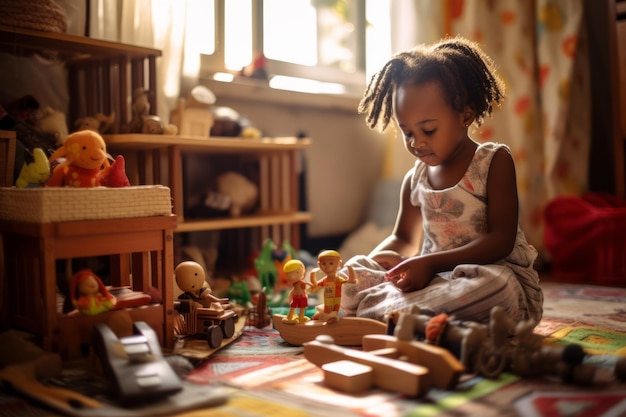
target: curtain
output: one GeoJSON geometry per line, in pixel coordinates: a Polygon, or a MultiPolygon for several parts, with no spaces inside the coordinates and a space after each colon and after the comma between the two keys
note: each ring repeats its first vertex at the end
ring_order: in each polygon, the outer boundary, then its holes
{"type": "Polygon", "coordinates": [[[180,94],[181,84],[183,80],[183,66],[188,63],[184,60],[197,60],[197,56],[190,53],[184,54],[191,47],[185,43],[185,29],[187,14],[187,5],[190,0],[90,0],[90,9],[89,24],[91,37],[111,41],[158,49],[162,51],[162,56],[157,61],[157,85],[165,86],[153,94],[157,94],[157,103],[158,107],[155,112],[163,120],[169,120],[170,109],[174,107],[180,94]]]}
{"type": "Polygon", "coordinates": [[[440,2],[425,0],[392,2],[391,8],[404,7],[403,13],[396,9],[392,14],[392,30],[398,31],[392,37],[392,50],[396,52],[411,46],[407,43],[433,42],[447,34],[464,36],[480,43],[485,52],[493,58],[506,85],[506,97],[504,102],[482,126],[469,132],[476,141],[496,141],[510,145],[516,165],[520,205],[520,221],[529,241],[542,252],[543,246],[543,209],[546,203],[556,196],[566,194],[582,194],[588,187],[588,157],[591,138],[591,110],[589,68],[585,26],[583,22],[583,0],[541,0],[523,1],[447,0],[440,2]],[[408,27],[414,27],[413,33],[407,36],[408,27]],[[435,4],[441,10],[434,10],[435,4]]]}

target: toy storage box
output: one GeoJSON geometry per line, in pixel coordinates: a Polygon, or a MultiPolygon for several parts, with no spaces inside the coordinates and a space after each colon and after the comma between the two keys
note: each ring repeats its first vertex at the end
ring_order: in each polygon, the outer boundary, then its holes
{"type": "Polygon", "coordinates": [[[101,187],[91,188],[48,187],[36,188],[0,188],[0,220],[19,221],[37,223],[44,223],[86,220],[106,219],[168,215],[172,213],[172,205],[169,187],[155,185],[153,186],[135,186],[116,188],[101,187]]]}
{"type": "Polygon", "coordinates": [[[169,188],[161,186],[134,186],[119,188],[51,188],[28,189],[0,188],[0,230],[4,257],[2,270],[3,298],[3,319],[10,325],[30,332],[40,337],[44,348],[61,353],[64,359],[76,359],[90,342],[92,326],[99,322],[106,322],[114,311],[95,316],[69,316],[57,313],[57,260],[108,255],[111,261],[111,285],[131,286],[133,290],[145,292],[154,287],[162,298],[161,302],[126,310],[133,321],[145,321],[155,329],[164,347],[171,347],[173,343],[172,311],[173,307],[173,236],[177,217],[171,213],[171,198],[169,188]]]}

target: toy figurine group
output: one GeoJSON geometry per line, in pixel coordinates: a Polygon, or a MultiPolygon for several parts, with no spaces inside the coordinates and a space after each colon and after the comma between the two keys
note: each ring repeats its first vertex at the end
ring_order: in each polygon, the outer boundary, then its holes
{"type": "Polygon", "coordinates": [[[337,320],[340,307],[342,287],[343,283],[356,283],[356,274],[352,268],[348,266],[348,279],[337,274],[338,270],[343,264],[340,254],[334,250],[324,250],[318,256],[317,266],[325,275],[322,279],[316,280],[317,270],[310,271],[310,282],[304,281],[305,271],[305,265],[300,260],[290,260],[285,264],[283,269],[287,277],[288,282],[292,285],[288,298],[290,308],[287,316],[283,318],[283,322],[292,324],[303,323],[310,320],[305,314],[305,310],[308,305],[307,287],[311,287],[310,291],[316,292],[323,288],[323,304],[314,315],[313,319],[332,322],[337,320]],[[295,309],[299,309],[299,313],[296,318],[295,309]]]}

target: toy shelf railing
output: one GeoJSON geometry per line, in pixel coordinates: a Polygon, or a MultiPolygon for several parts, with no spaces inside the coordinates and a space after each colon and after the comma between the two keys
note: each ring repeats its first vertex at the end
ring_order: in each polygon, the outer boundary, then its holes
{"type": "MultiPolygon", "coordinates": [[[[68,86],[71,99],[68,119],[71,125],[80,117],[93,115],[101,111],[107,115],[115,113],[114,131],[119,131],[121,120],[126,120],[130,115],[129,105],[133,91],[137,88],[145,88],[153,92],[157,91],[156,78],[156,59],[162,55],[161,50],[101,40],[88,37],[48,32],[43,32],[0,25],[0,50],[18,56],[31,56],[35,53],[49,59],[65,63],[68,71],[68,86]]],[[[157,108],[156,94],[150,94],[149,99],[152,110],[157,108]]]]}
{"type": "Polygon", "coordinates": [[[310,213],[298,211],[298,197],[299,193],[297,181],[298,163],[298,151],[304,150],[311,144],[311,140],[288,137],[251,139],[238,138],[152,135],[140,134],[121,134],[117,135],[105,135],[108,151],[126,155],[129,179],[134,184],[159,184],[168,185],[172,191],[174,212],[178,217],[177,233],[185,232],[258,227],[267,228],[265,235],[287,236],[293,245],[298,245],[298,235],[295,225],[311,221],[310,213]],[[190,154],[223,155],[246,155],[258,159],[259,175],[259,207],[255,213],[234,218],[184,219],[183,170],[182,156],[190,154]],[[162,164],[163,160],[167,160],[167,167],[162,164]]]}

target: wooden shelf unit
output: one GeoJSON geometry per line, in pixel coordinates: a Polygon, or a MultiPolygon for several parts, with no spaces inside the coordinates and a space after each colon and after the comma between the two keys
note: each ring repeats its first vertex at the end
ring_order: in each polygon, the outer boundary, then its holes
{"type": "MultiPolygon", "coordinates": [[[[29,56],[36,53],[48,58],[64,62],[67,68],[71,101],[67,120],[70,125],[79,117],[92,116],[99,112],[109,115],[114,112],[116,116],[113,132],[118,132],[121,125],[129,121],[132,92],[140,86],[153,92],[157,92],[156,59],[162,55],[160,50],[59,33],[42,32],[0,25],[0,50],[19,56],[29,56]]],[[[151,109],[156,109],[156,94],[149,94],[151,109]]]]}
{"type": "Polygon", "coordinates": [[[180,233],[243,228],[261,228],[259,246],[265,238],[271,238],[276,242],[288,241],[295,247],[299,247],[299,224],[308,222],[311,218],[310,213],[298,211],[298,201],[299,193],[297,179],[298,152],[307,148],[310,144],[310,140],[291,137],[254,139],[152,135],[134,134],[121,134],[119,135],[105,135],[108,150],[112,155],[121,154],[127,159],[127,172],[132,184],[161,184],[170,186],[173,199],[173,211],[178,217],[178,224],[175,231],[180,233]],[[258,160],[259,170],[259,209],[253,213],[235,218],[224,217],[205,219],[184,219],[184,198],[183,157],[190,154],[203,155],[244,155],[258,160]]]}
{"type": "Polygon", "coordinates": [[[57,312],[57,278],[56,261],[76,258],[109,255],[111,266],[111,284],[115,286],[130,286],[136,291],[146,292],[152,287],[161,292],[162,302],[142,307],[125,309],[134,321],[145,321],[156,331],[163,346],[172,349],[174,340],[173,315],[173,232],[176,222],[176,215],[164,216],[58,222],[50,223],[30,223],[4,220],[0,221],[4,266],[1,272],[6,292],[4,296],[9,324],[31,332],[41,337],[44,348],[59,352],[66,359],[79,359],[80,347],[90,344],[92,324],[106,322],[114,312],[110,312],[92,316],[68,316],[57,312]]]}

